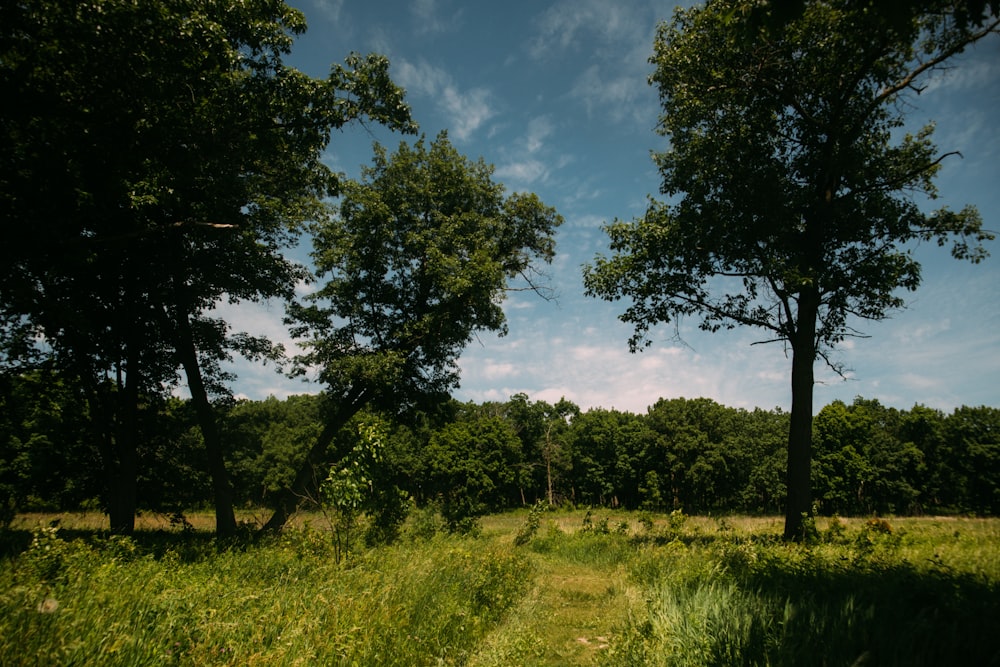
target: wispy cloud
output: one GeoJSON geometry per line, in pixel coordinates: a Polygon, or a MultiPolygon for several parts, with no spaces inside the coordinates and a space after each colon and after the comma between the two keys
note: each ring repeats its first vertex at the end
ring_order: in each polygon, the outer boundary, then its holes
{"type": "Polygon", "coordinates": [[[456,138],[463,141],[469,139],[473,133],[496,114],[491,103],[491,94],[487,89],[479,87],[462,91],[447,72],[424,61],[415,64],[405,60],[398,60],[394,65],[394,75],[399,83],[410,92],[420,94],[435,99],[439,110],[449,118],[449,132],[456,138]]]}
{"type": "Polygon", "coordinates": [[[546,145],[555,128],[551,120],[546,115],[531,119],[528,123],[525,134],[514,142],[513,147],[503,152],[507,159],[497,168],[496,173],[498,177],[515,185],[528,187],[538,182],[546,181],[553,168],[558,168],[566,164],[566,159],[546,154],[546,145]]]}
{"type": "MultiPolygon", "coordinates": [[[[565,337],[530,337],[518,348],[517,361],[505,366],[504,378],[492,378],[494,366],[509,358],[501,348],[504,341],[485,339],[483,348],[467,350],[460,360],[463,377],[461,395],[468,400],[505,400],[514,393],[525,392],[534,399],[552,401],[564,396],[584,408],[603,407],[642,413],[660,397],[709,397],[727,405],[752,408],[759,401],[765,401],[771,407],[787,402],[787,375],[783,373],[766,374],[775,355],[763,350],[741,346],[718,347],[704,353],[674,344],[665,344],[631,355],[625,343],[627,335],[622,326],[607,322],[599,326],[570,327],[565,337]],[[498,388],[496,379],[502,379],[503,386],[498,388]]],[[[524,331],[512,324],[512,331],[524,331]]]]}
{"type": "Polygon", "coordinates": [[[497,168],[496,175],[503,180],[519,184],[529,184],[543,180],[548,173],[549,169],[546,163],[536,159],[527,159],[505,164],[497,168]]]}
{"type": "Polygon", "coordinates": [[[585,44],[590,49],[596,41],[597,45],[629,43],[639,35],[645,35],[651,31],[648,18],[636,3],[613,3],[602,0],[568,0],[554,5],[542,14],[536,25],[536,35],[530,44],[529,51],[533,57],[539,58],[556,49],[564,50],[582,48],[585,44]]]}
{"type": "Polygon", "coordinates": [[[949,66],[932,72],[926,79],[926,87],[922,90],[921,95],[938,92],[953,94],[982,91],[997,86],[1000,79],[1000,61],[996,58],[999,54],[995,45],[981,44],[949,62],[949,66]]]}
{"type": "Polygon", "coordinates": [[[488,361],[481,370],[483,377],[492,380],[511,376],[516,374],[516,368],[513,363],[505,362],[500,363],[488,361]]]}
{"type": "Polygon", "coordinates": [[[648,58],[652,48],[652,40],[658,16],[646,5],[635,3],[611,3],[600,0],[576,0],[557,4],[541,15],[536,24],[536,33],[527,50],[532,57],[539,59],[570,53],[590,64],[574,79],[569,97],[582,105],[589,115],[609,116],[614,123],[637,122],[652,126],[656,111],[656,97],[645,81],[650,70],[648,58]]]}
{"type": "Polygon", "coordinates": [[[449,9],[443,8],[438,0],[413,0],[410,5],[410,10],[414,25],[414,33],[419,34],[436,34],[448,32],[458,29],[461,25],[463,14],[463,9],[449,9]]]}
{"type": "Polygon", "coordinates": [[[569,95],[581,103],[589,115],[606,114],[616,123],[626,121],[644,123],[651,130],[657,111],[654,94],[646,83],[645,76],[637,76],[635,71],[626,68],[618,71],[610,71],[606,65],[594,64],[585,70],[576,80],[569,95]]]}
{"type": "Polygon", "coordinates": [[[318,12],[326,20],[336,25],[340,23],[342,16],[342,11],[344,4],[344,0],[313,0],[312,5],[317,8],[318,12]]]}

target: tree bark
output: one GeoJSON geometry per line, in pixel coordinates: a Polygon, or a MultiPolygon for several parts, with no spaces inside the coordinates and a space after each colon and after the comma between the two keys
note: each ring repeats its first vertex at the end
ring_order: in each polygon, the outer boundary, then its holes
{"type": "Polygon", "coordinates": [[[787,457],[787,471],[786,475],[787,496],[785,514],[784,539],[791,541],[803,540],[803,517],[812,513],[811,474],[811,451],[814,378],[814,363],[816,356],[816,325],[819,303],[819,298],[815,288],[805,288],[801,294],[799,300],[795,335],[791,338],[792,352],[791,392],[792,398],[787,457]]]}
{"type": "Polygon", "coordinates": [[[237,528],[233,505],[233,494],[230,479],[226,468],[221,437],[213,409],[209,400],[201,372],[190,324],[186,312],[179,308],[175,323],[178,331],[177,351],[187,379],[189,388],[208,456],[209,470],[213,486],[213,493],[216,521],[216,538],[230,538],[236,536],[237,528]]]}
{"type": "Polygon", "coordinates": [[[123,382],[119,379],[121,398],[118,402],[118,426],[115,438],[115,447],[117,455],[117,485],[116,492],[117,516],[113,514],[109,516],[112,533],[130,535],[134,533],[137,504],[138,446],[139,367],[137,345],[130,344],[126,354],[126,374],[123,382]]]}
{"type": "Polygon", "coordinates": [[[303,499],[317,497],[317,470],[332,463],[327,453],[330,445],[336,435],[347,423],[366,404],[364,391],[358,389],[342,401],[335,413],[328,418],[323,430],[317,438],[299,469],[292,485],[280,491],[274,503],[274,511],[269,519],[260,530],[260,533],[275,533],[281,530],[297,509],[303,499]]]}

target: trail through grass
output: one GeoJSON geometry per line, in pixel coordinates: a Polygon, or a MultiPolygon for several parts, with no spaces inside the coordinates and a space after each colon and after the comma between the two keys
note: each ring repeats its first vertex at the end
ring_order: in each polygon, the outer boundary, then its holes
{"type": "MultiPolygon", "coordinates": [[[[527,548],[534,564],[535,575],[530,592],[484,644],[472,665],[523,665],[527,667],[598,665],[612,642],[615,632],[624,626],[629,606],[626,563],[632,549],[622,535],[614,536],[580,530],[583,514],[561,516],[546,520],[543,535],[532,540],[527,548]]],[[[499,517],[494,517],[488,524],[502,540],[514,530],[499,517]]]]}
{"type": "Polygon", "coordinates": [[[74,528],[65,516],[62,530],[17,528],[0,534],[0,665],[269,665],[290,664],[508,667],[686,665],[895,665],[1000,664],[1000,519],[820,520],[809,545],[790,545],[780,541],[780,522],[772,519],[706,519],[673,514],[650,518],[628,513],[538,512],[532,533],[519,540],[532,515],[523,511],[484,518],[481,536],[410,536],[393,545],[360,550],[344,562],[334,558],[329,532],[303,526],[273,541],[218,550],[202,529],[141,531],[132,539],[110,537],[91,527],[74,528]]]}
{"type": "Polygon", "coordinates": [[[621,573],[579,564],[570,564],[552,559],[541,559],[533,591],[526,606],[530,608],[532,623],[528,626],[517,630],[538,638],[534,651],[519,657],[523,665],[597,665],[600,653],[608,648],[614,630],[624,620],[620,611],[624,608],[624,589],[621,583],[621,573]]]}

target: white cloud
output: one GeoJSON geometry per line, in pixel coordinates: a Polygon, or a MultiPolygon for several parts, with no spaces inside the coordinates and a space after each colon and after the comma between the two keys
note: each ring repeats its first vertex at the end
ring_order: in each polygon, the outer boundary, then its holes
{"type": "Polygon", "coordinates": [[[414,30],[416,34],[432,34],[450,32],[460,27],[463,13],[463,9],[449,10],[440,7],[438,0],[413,0],[410,4],[410,11],[414,21],[414,30]]]}
{"type": "Polygon", "coordinates": [[[516,373],[516,369],[514,365],[508,362],[504,363],[487,362],[481,372],[484,377],[492,380],[511,376],[516,373]]]}
{"type": "Polygon", "coordinates": [[[502,166],[497,168],[495,172],[498,177],[505,181],[511,181],[518,184],[529,184],[538,181],[543,180],[548,173],[548,168],[545,163],[539,160],[531,159],[521,161],[508,163],[502,166]]]}
{"type": "Polygon", "coordinates": [[[449,133],[460,140],[466,140],[485,123],[494,116],[495,112],[491,105],[491,94],[486,88],[475,88],[464,91],[460,90],[451,77],[445,70],[435,67],[424,61],[415,64],[401,59],[394,64],[394,75],[399,83],[408,90],[435,99],[439,110],[446,115],[449,121],[449,133]]]}
{"type": "Polygon", "coordinates": [[[999,54],[996,48],[989,45],[980,44],[975,46],[967,53],[950,60],[947,68],[934,71],[926,78],[926,86],[919,94],[924,95],[931,93],[948,94],[958,94],[981,90],[996,86],[1000,76],[1000,60],[996,59],[999,54]]]}
{"type": "Polygon", "coordinates": [[[529,49],[532,57],[540,58],[554,48],[564,50],[585,45],[590,48],[595,40],[600,44],[611,45],[631,42],[639,38],[644,38],[651,29],[646,18],[636,5],[628,3],[613,3],[602,0],[570,0],[553,6],[541,16],[536,26],[537,34],[529,49]]]}
{"type": "Polygon", "coordinates": [[[893,337],[901,344],[906,345],[923,342],[948,331],[951,329],[950,318],[944,318],[940,320],[924,320],[913,325],[900,324],[893,333],[893,337]]]}
{"type": "Polygon", "coordinates": [[[538,152],[542,149],[544,142],[553,132],[554,128],[550,119],[546,116],[540,116],[530,120],[528,124],[528,131],[524,140],[525,148],[529,154],[534,154],[538,152]]]}
{"type": "Polygon", "coordinates": [[[631,122],[653,128],[656,116],[656,96],[646,82],[650,68],[648,60],[651,51],[656,22],[663,17],[653,12],[650,6],[637,3],[613,3],[602,0],[574,0],[557,4],[542,14],[536,25],[536,34],[528,48],[530,54],[537,59],[567,52],[582,53],[581,72],[574,81],[569,97],[582,105],[589,115],[609,116],[614,123],[631,122]]]}
{"type": "Polygon", "coordinates": [[[516,186],[529,187],[536,183],[545,183],[553,169],[560,169],[569,162],[569,158],[550,155],[546,148],[547,140],[553,135],[555,128],[549,117],[541,116],[530,119],[527,125],[525,134],[513,143],[513,147],[502,152],[508,156],[512,153],[517,156],[516,159],[509,159],[498,167],[495,173],[500,179],[511,182],[516,186]]]}
{"type": "Polygon", "coordinates": [[[709,397],[727,405],[752,408],[762,399],[769,408],[786,402],[787,374],[778,372],[769,377],[763,374],[765,364],[775,356],[744,348],[737,349],[720,346],[726,353],[713,353],[714,349],[695,352],[682,346],[666,344],[634,355],[627,350],[625,326],[605,322],[603,326],[589,325],[567,329],[568,337],[535,335],[530,344],[510,353],[501,353],[491,340],[485,340],[482,348],[467,350],[461,360],[463,381],[459,396],[463,400],[507,400],[512,393],[525,392],[534,400],[555,401],[564,396],[584,408],[605,407],[642,413],[660,397],[709,397]],[[491,379],[491,365],[505,363],[504,387],[500,388],[491,379]]]}
{"type": "Polygon", "coordinates": [[[336,25],[340,23],[341,19],[341,14],[344,4],[344,0],[313,0],[312,5],[317,8],[322,16],[331,23],[336,25]]]}
{"type": "Polygon", "coordinates": [[[606,114],[616,123],[626,121],[644,123],[652,128],[657,111],[654,94],[646,83],[644,76],[637,76],[635,72],[627,69],[609,73],[607,66],[602,64],[594,64],[585,70],[576,80],[569,95],[581,103],[589,115],[606,114]]]}
{"type": "Polygon", "coordinates": [[[568,217],[567,222],[573,226],[591,229],[598,229],[608,222],[610,221],[601,216],[585,214],[583,215],[577,215],[568,217]]]}

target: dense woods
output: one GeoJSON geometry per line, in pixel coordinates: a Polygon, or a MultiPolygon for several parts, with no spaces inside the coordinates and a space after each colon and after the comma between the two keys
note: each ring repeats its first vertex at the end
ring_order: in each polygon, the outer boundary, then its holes
{"type": "MultiPolygon", "coordinates": [[[[359,453],[359,424],[377,424],[383,433],[379,463],[366,479],[372,492],[396,488],[422,506],[435,506],[455,529],[481,514],[543,502],[564,506],[664,510],[681,509],[689,513],[781,513],[785,500],[784,448],[789,414],[783,410],[735,409],[708,399],[659,399],[644,415],[597,408],[584,412],[567,400],[554,405],[519,394],[504,403],[471,404],[448,400],[398,415],[361,411],[328,445],[334,471],[350,467],[359,453]]],[[[816,453],[811,471],[817,512],[830,515],[997,514],[1000,510],[1000,408],[962,407],[949,414],[920,405],[902,411],[859,396],[851,405],[836,400],[815,416],[816,453]]],[[[56,379],[33,374],[7,379],[3,387],[0,486],[7,511],[106,509],[110,493],[99,463],[99,436],[82,400],[56,379]]],[[[225,456],[237,507],[268,508],[294,479],[297,465],[323,428],[324,395],[299,395],[281,399],[225,401],[214,406],[226,446],[225,456]]],[[[151,397],[142,402],[137,495],[141,510],[173,514],[212,505],[212,491],[197,416],[190,400],[151,397]]]]}

